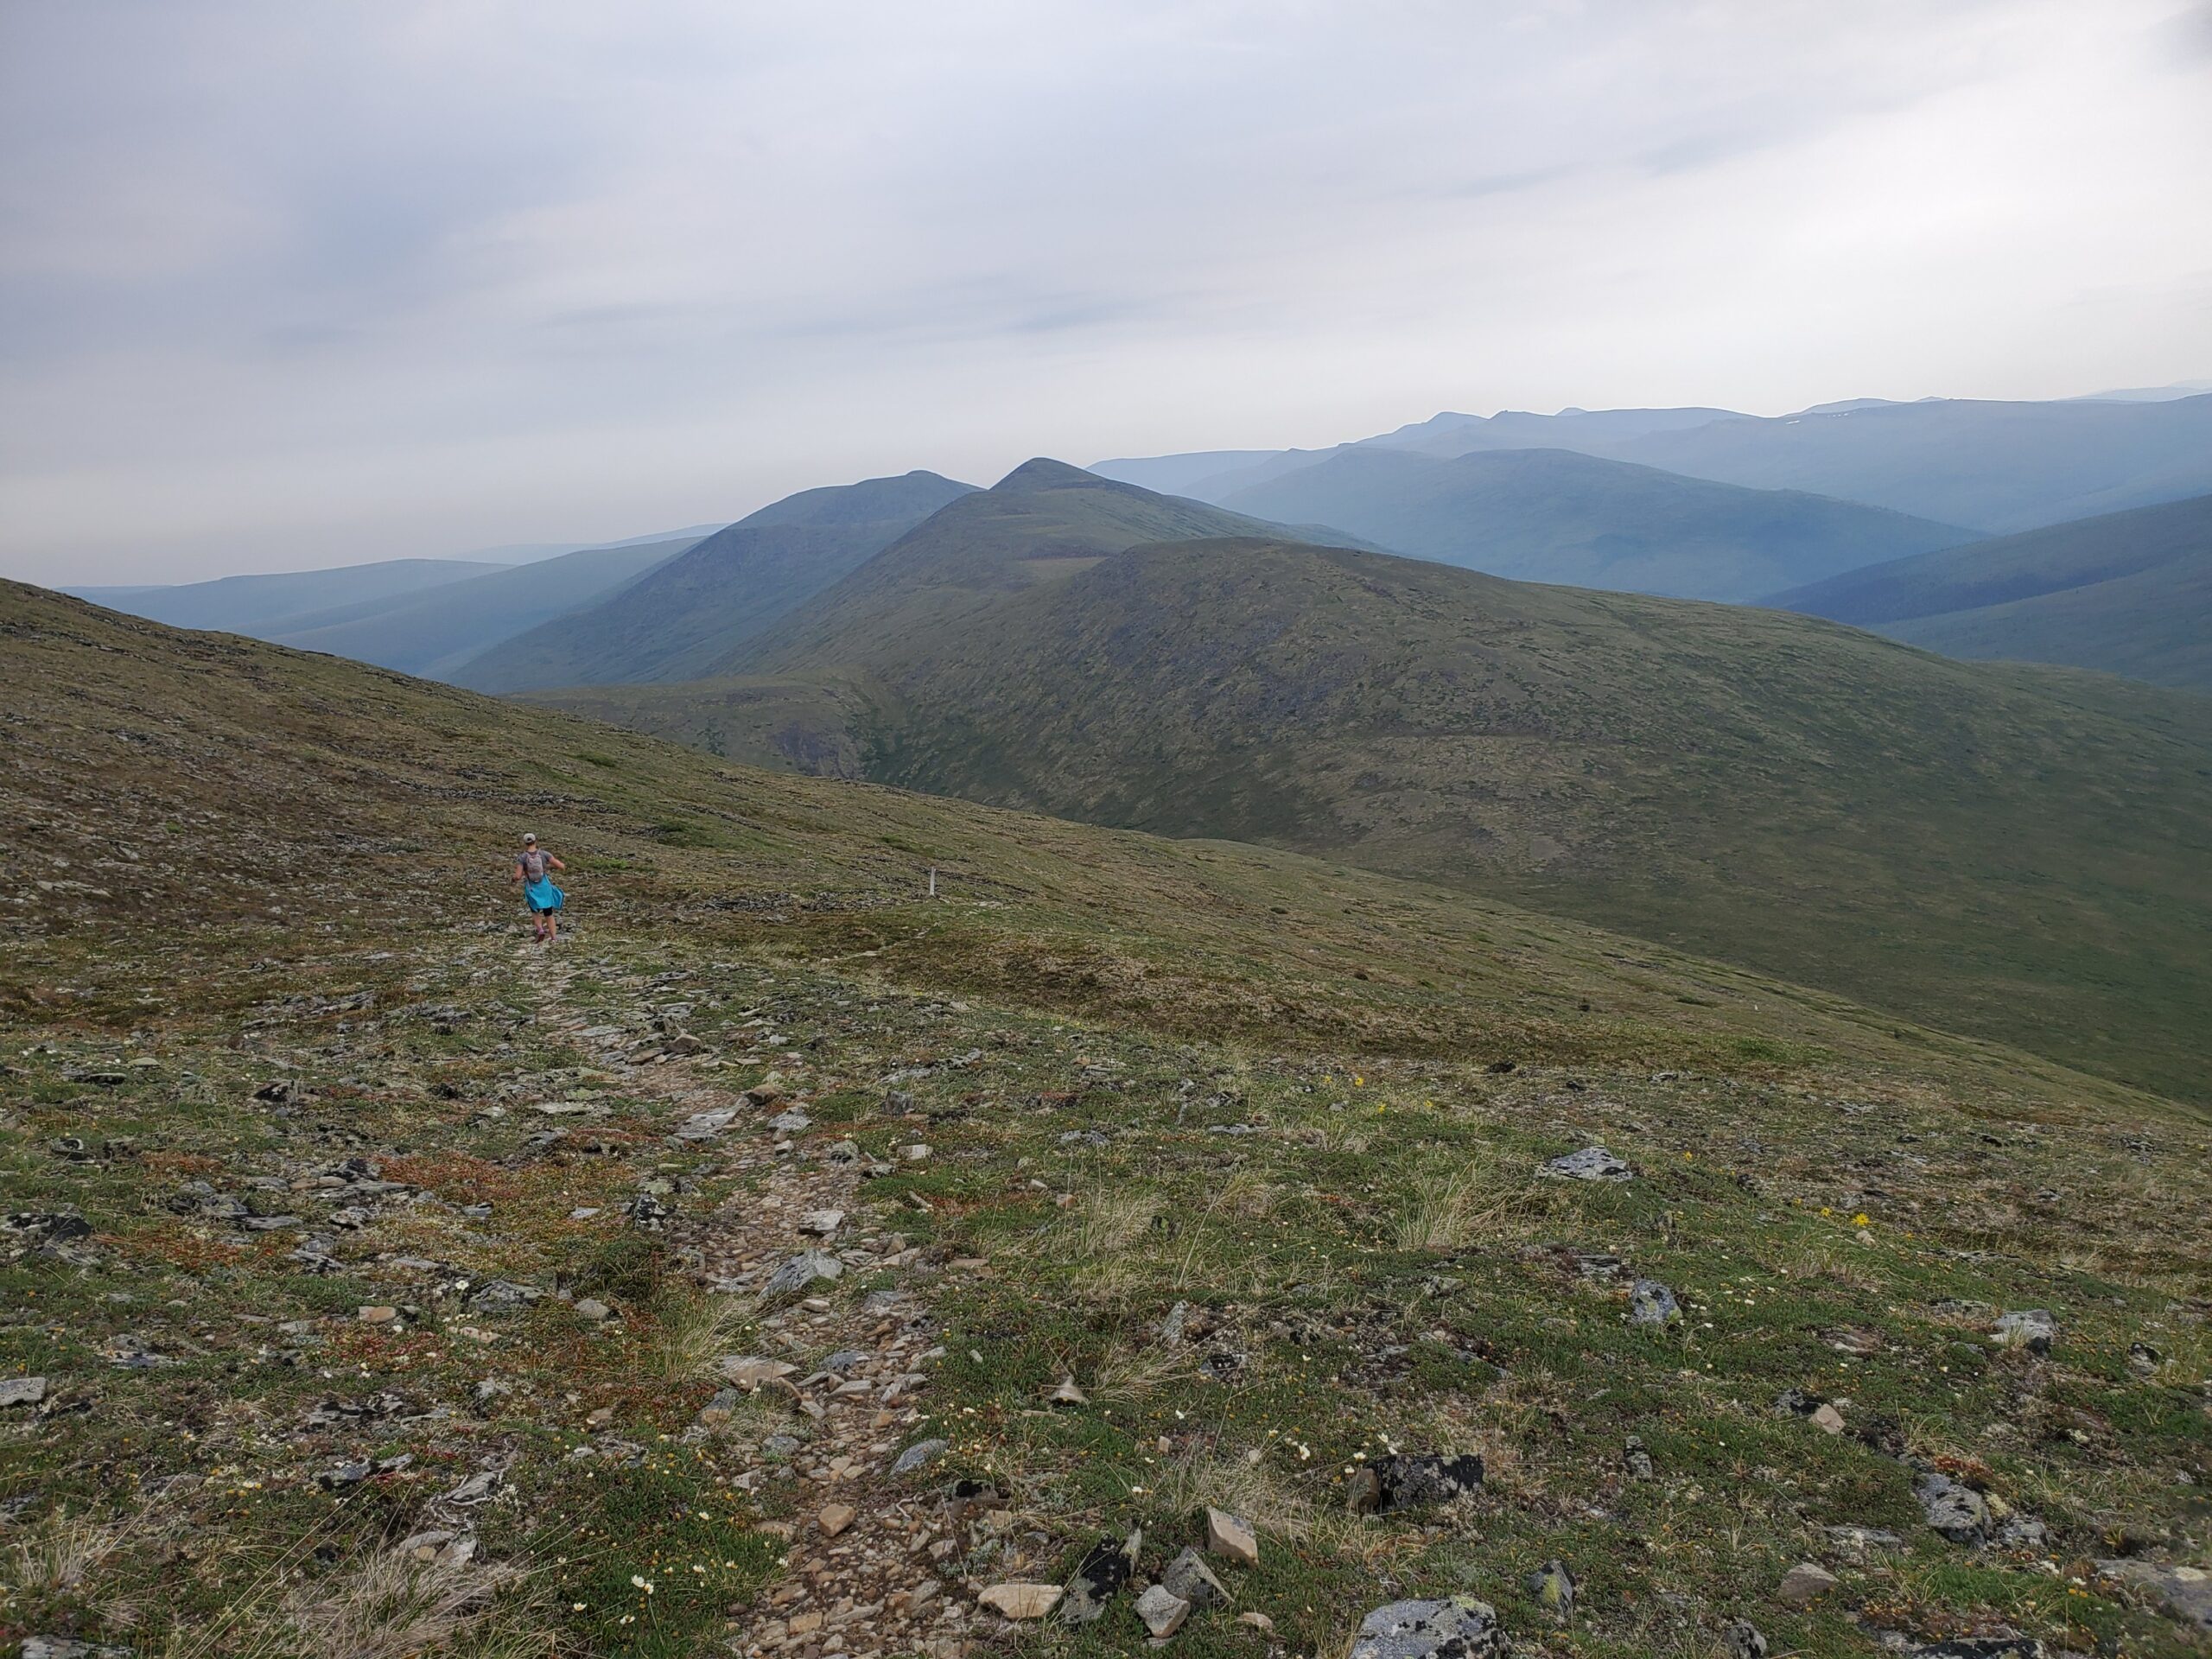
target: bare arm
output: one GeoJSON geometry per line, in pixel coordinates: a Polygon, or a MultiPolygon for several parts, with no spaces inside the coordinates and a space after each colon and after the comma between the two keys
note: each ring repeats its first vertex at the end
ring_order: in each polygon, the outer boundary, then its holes
{"type": "Polygon", "coordinates": [[[556,857],[548,855],[547,861],[551,869],[565,872],[565,864],[556,857]]]}

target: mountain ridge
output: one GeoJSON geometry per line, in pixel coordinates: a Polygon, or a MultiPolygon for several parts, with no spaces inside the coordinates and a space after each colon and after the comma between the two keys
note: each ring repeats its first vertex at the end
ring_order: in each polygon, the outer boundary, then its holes
{"type": "Polygon", "coordinates": [[[1978,539],[1976,532],[1801,492],[1749,490],[1562,448],[1484,449],[1444,460],[1407,449],[1358,448],[1226,497],[1226,505],[1264,518],[1341,523],[1395,551],[1526,581],[1733,601],[1750,601],[1772,591],[1785,571],[1808,581],[1882,559],[1978,539]]]}

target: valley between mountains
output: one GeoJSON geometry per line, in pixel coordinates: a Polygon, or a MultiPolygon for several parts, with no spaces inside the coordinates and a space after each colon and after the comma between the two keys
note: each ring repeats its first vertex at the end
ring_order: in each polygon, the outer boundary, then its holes
{"type": "MultiPolygon", "coordinates": [[[[1524,1654],[2180,1655],[2201,1649],[2204,1491],[2212,1471],[2206,1119],[2188,1103],[1749,969],[1522,908],[1506,897],[1220,839],[1176,840],[736,763],[601,724],[231,636],[185,633],[13,584],[1,587],[0,1161],[5,1181],[5,1620],[38,1653],[1123,1654],[1163,1627],[1192,1655],[1335,1654],[1378,1601],[1455,1598],[1461,1640],[1524,1654]],[[541,951],[510,914],[505,850],[525,823],[568,861],[574,931],[541,951]]],[[[1375,582],[1362,555],[1237,541],[995,578],[1023,606],[1167,565],[1189,581],[1234,550],[1281,582],[1375,582]]]]}

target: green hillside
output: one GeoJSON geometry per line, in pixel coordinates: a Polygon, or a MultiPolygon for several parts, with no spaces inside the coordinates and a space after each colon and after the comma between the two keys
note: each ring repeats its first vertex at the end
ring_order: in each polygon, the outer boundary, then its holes
{"type": "Polygon", "coordinates": [[[1751,490],[1559,449],[1483,450],[1445,461],[1401,448],[1352,447],[1328,460],[1223,498],[1224,506],[1269,519],[1341,524],[1395,551],[1521,580],[1737,601],[1856,567],[1974,539],[1975,532],[1795,491],[1751,490]]]}
{"type": "MultiPolygon", "coordinates": [[[[2156,1097],[1748,972],[1457,892],[1226,842],[1173,842],[869,787],[753,771],[600,725],[232,637],[184,633],[0,583],[0,1178],[10,1195],[0,1362],[10,1439],[1,1583],[12,1631],[155,1655],[677,1656],[807,1643],[937,1656],[1020,1643],[991,1586],[1065,1584],[1136,1528],[1140,1583],[1166,1576],[1214,1506],[1249,1521],[1253,1549],[1206,1556],[1234,1602],[1193,1610],[1177,1644],[1194,1654],[1337,1653],[1380,1593],[1481,1596],[1520,1649],[1625,1659],[1749,1641],[1812,1659],[1936,1658],[1961,1631],[2006,1630],[2051,1649],[2186,1659],[2199,1640],[2174,1609],[2211,1459],[2203,1230],[2212,1134],[2156,1097]],[[525,942],[504,877],[522,823],[564,856],[572,931],[550,950],[525,942]],[[1619,1158],[1617,1181],[1549,1177],[1547,1161],[1599,1143],[1619,1158]],[[1396,1458],[1452,1459],[1472,1490],[1423,1497],[1396,1458]],[[1530,1584],[1554,1560],[1579,1586],[1569,1627],[1530,1584]],[[2005,1311],[2033,1308],[2042,1335],[1998,1336],[2005,1311]]],[[[1134,1583],[1044,1639],[1074,1659],[1140,1651],[1134,1583]]]]}
{"type": "MultiPolygon", "coordinates": [[[[2212,993],[2212,899],[2196,874],[2212,856],[2212,725],[2196,700],[2013,669],[1955,664],[1851,630],[1778,613],[1510,582],[1439,565],[1253,539],[1163,544],[1112,559],[1079,555],[1062,582],[993,593],[990,573],[1026,569],[1024,531],[1052,547],[1061,522],[1001,512],[988,539],[915,535],[843,584],[882,599],[855,620],[834,589],[779,632],[821,666],[656,689],[560,694],[556,702],[753,761],[796,765],[1174,836],[1222,836],[1331,855],[1519,900],[1739,962],[2199,1099],[2210,1039],[2194,1013],[2212,993]]],[[[1133,486],[1092,492],[1059,481],[1055,496],[1127,512],[1147,506],[1133,486]]],[[[996,491],[956,503],[952,514],[997,507],[996,491]]],[[[1191,508],[1154,497],[1153,512],[1182,519],[1191,508]]]]}
{"type": "Polygon", "coordinates": [[[334,610],[289,617],[248,632],[301,649],[322,652],[429,677],[450,680],[481,652],[551,618],[594,604],[693,545],[692,537],[582,550],[393,598],[364,601],[334,610]]]}
{"type": "Polygon", "coordinates": [[[706,675],[833,667],[929,644],[957,630],[962,622],[1009,594],[1065,580],[1102,558],[1141,543],[1191,537],[1281,533],[1284,526],[1100,478],[1058,461],[1039,458],[1020,466],[989,490],[963,496],[918,525],[798,612],[772,636],[746,642],[697,671],[706,675]]]}
{"type": "Polygon", "coordinates": [[[2101,670],[2164,685],[2212,690],[2212,495],[2057,525],[1940,553],[1890,562],[1772,597],[1770,605],[1878,629],[1893,637],[1955,657],[2037,661],[2101,670]]]}
{"type": "Polygon", "coordinates": [[[702,674],[735,647],[873,556],[918,522],[973,487],[918,470],[908,474],[803,492],[773,504],[706,538],[652,575],[594,605],[531,629],[477,657],[452,677],[474,689],[503,692],[545,686],[678,679],[702,674]]]}

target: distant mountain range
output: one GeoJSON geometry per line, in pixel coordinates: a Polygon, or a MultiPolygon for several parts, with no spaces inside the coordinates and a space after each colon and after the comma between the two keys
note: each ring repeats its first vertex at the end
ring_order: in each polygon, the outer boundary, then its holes
{"type": "Polygon", "coordinates": [[[2212,690],[2212,495],[2079,521],[1874,565],[1774,596],[1767,603],[1864,627],[1954,657],[2036,661],[2101,670],[2159,684],[2212,690]]]}
{"type": "Polygon", "coordinates": [[[73,589],[73,595],[175,626],[239,633],[306,650],[320,651],[429,677],[449,679],[488,648],[559,615],[594,604],[693,544],[696,537],[686,531],[671,538],[627,541],[544,556],[520,564],[404,559],[320,570],[233,577],[168,587],[73,589]]]}
{"type": "Polygon", "coordinates": [[[607,598],[694,544],[688,538],[575,551],[382,601],[300,617],[250,630],[258,637],[299,648],[346,656],[432,678],[452,680],[482,653],[521,631],[607,598]]]}
{"type": "Polygon", "coordinates": [[[543,692],[541,699],[753,760],[765,760],[1127,827],[1274,844],[1491,893],[1761,967],[2165,1088],[2198,1088],[2192,1010],[2212,995],[2212,898],[2197,874],[2212,859],[2212,734],[2196,698],[2033,669],[1956,664],[1824,621],[1770,611],[1513,582],[1438,563],[1301,543],[1236,514],[1039,460],[949,505],[736,649],[701,682],[543,692]]]}
{"type": "Polygon", "coordinates": [[[1479,450],[1446,460],[1407,447],[1357,446],[1226,496],[1227,507],[1278,521],[1343,524],[1391,550],[1519,579],[1678,596],[1740,601],[1878,561],[1977,539],[1975,531],[1796,491],[1751,490],[1559,448],[1479,450]]]}
{"type": "Polygon", "coordinates": [[[67,588],[76,596],[177,627],[258,634],[298,618],[315,616],[354,605],[387,601],[505,570],[509,566],[477,560],[397,559],[390,561],[301,572],[230,576],[187,585],[67,588]]]}
{"type": "Polygon", "coordinates": [[[2148,399],[2113,393],[2104,397],[2041,403],[1929,400],[1909,404],[1858,399],[1776,418],[1752,417],[1713,409],[1566,412],[1549,417],[1509,411],[1490,419],[1452,414],[1333,450],[1278,452],[1188,476],[1194,456],[1153,457],[1099,463],[1103,474],[1141,483],[1158,475],[1180,478],[1179,492],[1213,502],[1353,448],[1397,448],[1446,457],[1497,448],[1560,448],[1750,488],[1800,490],[1996,534],[2212,492],[2212,395],[2148,399]]]}
{"type": "Polygon", "coordinates": [[[1447,459],[1481,450],[1552,448],[1603,454],[1603,447],[1658,432],[1694,429],[1718,420],[1747,419],[1732,411],[1710,407],[1601,410],[1565,410],[1554,416],[1509,410],[1487,417],[1447,411],[1376,436],[1319,450],[1230,451],[1101,461],[1089,469],[1099,475],[1213,502],[1354,450],[1391,449],[1447,459]],[[1218,459],[1224,465],[1200,465],[1218,459]]]}

